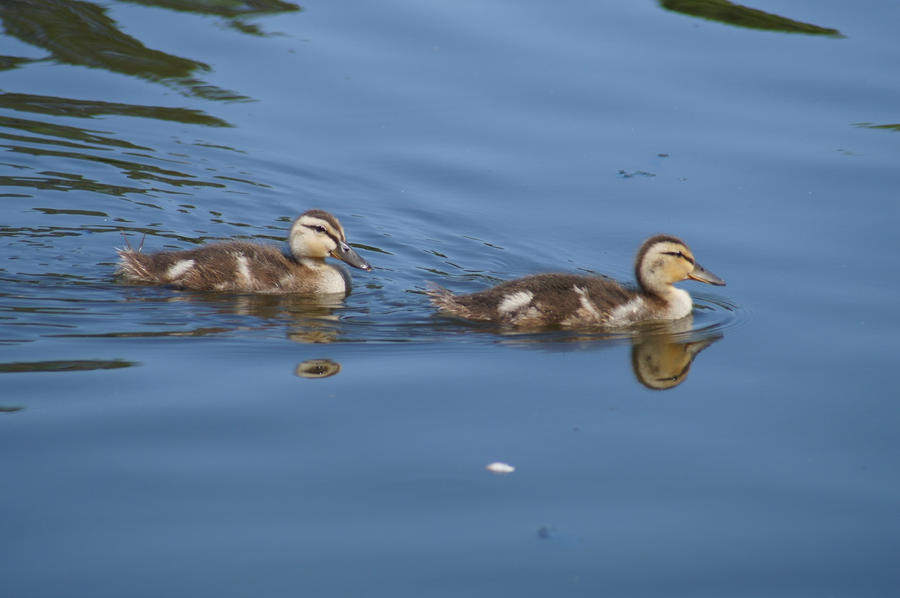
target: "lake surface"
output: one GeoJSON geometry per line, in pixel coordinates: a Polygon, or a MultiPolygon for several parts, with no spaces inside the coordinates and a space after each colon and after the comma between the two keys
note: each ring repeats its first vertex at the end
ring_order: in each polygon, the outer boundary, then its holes
{"type": "Polygon", "coordinates": [[[894,369],[900,356],[897,264],[900,186],[900,4],[884,0],[859,3],[761,0],[744,7],[726,2],[379,2],[5,0],[0,7],[0,451],[2,462],[0,545],[4,596],[293,596],[896,596],[900,590],[900,395],[894,369]],[[423,292],[430,280],[460,293],[541,271],[598,272],[629,281],[638,244],[657,231],[685,238],[702,264],[728,281],[726,288],[684,283],[695,299],[694,319],[673,327],[601,334],[555,332],[520,334],[434,315],[423,292]],[[296,215],[315,206],[335,213],[373,272],[353,271],[354,291],[344,302],[198,293],[121,284],[114,276],[117,247],[142,242],[145,250],[185,248],[235,236],[279,245],[296,215]],[[496,461],[516,468],[504,476],[484,469],[496,461]]]}

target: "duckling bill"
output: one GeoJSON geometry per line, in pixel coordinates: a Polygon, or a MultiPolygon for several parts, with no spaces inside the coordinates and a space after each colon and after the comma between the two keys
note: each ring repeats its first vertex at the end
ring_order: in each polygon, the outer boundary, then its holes
{"type": "Polygon", "coordinates": [[[692,299],[687,291],[674,287],[674,283],[688,278],[721,287],[726,282],[697,263],[691,251],[683,241],[671,235],[657,235],[646,240],[639,249],[635,262],[636,288],[626,287],[608,278],[559,273],[538,274],[506,282],[487,290],[465,295],[456,295],[446,289],[435,286],[429,292],[432,303],[444,313],[471,320],[491,322],[524,328],[551,327],[591,327],[618,328],[648,320],[678,320],[692,313],[692,299]]]}
{"type": "Polygon", "coordinates": [[[359,269],[368,271],[373,268],[347,244],[344,230],[335,216],[323,210],[309,210],[295,220],[288,235],[288,253],[273,246],[241,241],[220,242],[189,250],[146,253],[131,248],[117,250],[120,257],[117,273],[126,281],[170,286],[181,289],[263,293],[292,293],[308,295],[347,294],[351,289],[350,276],[344,269],[326,262],[325,257],[333,257],[359,269]]]}

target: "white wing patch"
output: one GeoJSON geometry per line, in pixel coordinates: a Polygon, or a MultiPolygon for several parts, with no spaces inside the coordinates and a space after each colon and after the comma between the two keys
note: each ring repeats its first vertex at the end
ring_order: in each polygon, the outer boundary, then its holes
{"type": "Polygon", "coordinates": [[[612,326],[627,326],[642,319],[641,315],[645,309],[644,301],[640,297],[636,297],[626,303],[618,306],[611,312],[608,323],[612,326]]]}
{"type": "Polygon", "coordinates": [[[252,281],[252,277],[250,272],[248,260],[245,255],[240,254],[236,256],[237,270],[239,275],[243,280],[245,284],[250,285],[252,281]]]}
{"type": "Polygon", "coordinates": [[[516,311],[530,304],[534,296],[532,292],[528,291],[519,291],[505,296],[498,306],[498,312],[504,314],[516,311]]]}
{"type": "Polygon", "coordinates": [[[602,316],[596,305],[591,301],[585,288],[583,288],[573,284],[573,290],[579,297],[580,304],[583,310],[591,317],[599,321],[602,316]]]}
{"type": "Polygon", "coordinates": [[[167,279],[171,281],[180,277],[195,266],[195,262],[193,259],[188,259],[184,260],[180,260],[168,268],[166,275],[167,279]]]}

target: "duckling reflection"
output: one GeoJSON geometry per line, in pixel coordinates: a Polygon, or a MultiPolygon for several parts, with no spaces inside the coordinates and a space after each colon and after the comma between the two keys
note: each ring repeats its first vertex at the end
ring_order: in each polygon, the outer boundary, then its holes
{"type": "Polygon", "coordinates": [[[669,333],[656,333],[637,337],[633,340],[631,359],[634,375],[641,384],[653,390],[667,390],[679,385],[686,379],[694,359],[704,349],[721,339],[723,335],[717,333],[707,337],[694,340],[686,340],[680,335],[669,333]]]}
{"type": "Polygon", "coordinates": [[[566,351],[615,347],[627,340],[631,345],[631,363],[634,375],[641,384],[653,390],[668,390],[683,383],[689,374],[693,361],[699,353],[724,337],[719,325],[695,329],[693,315],[676,321],[640,323],[627,331],[591,333],[586,332],[558,331],[536,334],[523,333],[501,328],[492,331],[503,336],[502,343],[553,351],[566,351]]]}
{"type": "MultiPolygon", "coordinates": [[[[340,320],[336,311],[344,305],[342,296],[329,296],[309,297],[288,295],[229,294],[187,293],[178,295],[154,296],[136,299],[141,301],[197,304],[205,324],[204,330],[219,334],[242,330],[286,329],[286,335],[289,340],[301,343],[330,343],[338,339],[341,333],[340,320]]],[[[171,323],[172,327],[178,325],[178,334],[184,334],[180,321],[171,323]]],[[[165,321],[156,325],[167,326],[165,321]]]]}
{"type": "Polygon", "coordinates": [[[290,295],[262,295],[246,294],[233,297],[230,303],[220,304],[232,313],[244,316],[252,316],[263,320],[262,327],[275,327],[287,325],[286,335],[289,340],[300,343],[330,343],[336,341],[340,335],[339,317],[335,311],[343,306],[343,298],[338,296],[326,297],[306,297],[290,295]]]}
{"type": "Polygon", "coordinates": [[[315,318],[307,318],[299,319],[291,324],[287,333],[287,338],[293,342],[302,343],[329,343],[337,341],[340,335],[340,329],[338,325],[339,319],[337,315],[331,314],[331,315],[315,318]]]}
{"type": "Polygon", "coordinates": [[[341,365],[337,362],[330,359],[312,359],[299,363],[295,370],[295,375],[299,377],[314,379],[324,378],[333,376],[337,374],[341,371],[341,365]]]}

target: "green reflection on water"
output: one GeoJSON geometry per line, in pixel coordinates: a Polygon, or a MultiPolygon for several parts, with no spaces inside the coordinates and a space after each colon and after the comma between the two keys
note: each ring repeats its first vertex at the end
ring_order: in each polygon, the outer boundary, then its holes
{"type": "MultiPolygon", "coordinates": [[[[9,142],[2,145],[9,152],[50,159],[57,165],[60,158],[99,163],[114,167],[133,180],[150,180],[178,187],[182,186],[224,188],[224,183],[198,180],[196,176],[173,169],[147,164],[147,159],[158,161],[162,158],[129,152],[129,159],[107,155],[102,151],[112,149],[137,150],[153,153],[151,148],[88,129],[38,120],[0,116],[0,127],[11,132],[0,132],[0,138],[9,142]]],[[[118,115],[216,127],[230,127],[227,122],[192,109],[146,106],[15,93],[0,93],[0,107],[20,111],[67,117],[91,118],[101,115],[118,115]]],[[[21,174],[0,176],[0,185],[49,190],[84,190],[119,196],[129,193],[145,193],[151,190],[162,191],[143,187],[108,183],[90,179],[79,173],[69,173],[45,170],[38,177],[21,174]]]]}
{"type": "Polygon", "coordinates": [[[0,363],[0,373],[47,372],[90,371],[104,369],[115,369],[131,367],[137,365],[134,361],[117,360],[68,360],[25,362],[16,362],[0,363]]]}
{"type": "Polygon", "coordinates": [[[243,18],[260,15],[300,11],[301,9],[298,5],[280,0],[124,0],[131,3],[199,14],[212,15],[227,18],[228,25],[242,32],[253,35],[264,35],[263,31],[256,25],[245,22],[243,18]]]}
{"type": "MultiPolygon", "coordinates": [[[[151,180],[173,186],[182,186],[224,188],[224,184],[208,181],[199,180],[189,174],[144,163],[116,158],[105,157],[92,154],[67,151],[51,150],[25,146],[7,145],[9,151],[43,157],[77,159],[103,163],[118,168],[125,173],[128,178],[139,180],[151,180]]],[[[74,179],[78,182],[77,188],[99,191],[102,189],[90,187],[92,182],[74,179]]],[[[16,185],[15,177],[0,177],[0,184],[16,185]]]]}
{"type": "MultiPolygon", "coordinates": [[[[182,163],[155,154],[155,149],[129,140],[115,138],[116,134],[34,119],[0,116],[2,148],[12,155],[28,156],[20,164],[6,163],[21,172],[0,176],[0,185],[38,190],[80,190],[119,196],[127,194],[152,192],[175,193],[183,186],[223,189],[227,184],[181,171],[190,166],[190,159],[182,163]],[[72,164],[94,163],[112,167],[129,179],[152,185],[94,179],[78,166],[75,173],[59,166],[73,160],[72,164]],[[35,164],[53,163],[54,167],[32,174],[35,164]],[[109,150],[125,150],[125,155],[110,156],[109,150]]],[[[32,63],[50,60],[60,64],[102,69],[176,87],[184,94],[219,101],[248,101],[250,97],[211,85],[198,79],[197,74],[212,70],[207,64],[148,47],[134,37],[123,32],[101,3],[75,0],[1,0],[0,16],[5,34],[48,52],[49,56],[37,59],[0,55],[0,70],[19,68],[32,63]]],[[[144,105],[19,93],[0,93],[0,108],[55,117],[92,118],[113,115],[212,127],[231,127],[231,123],[196,109],[144,105]]],[[[235,28],[248,33],[262,34],[255,26],[238,21],[257,15],[299,11],[299,6],[280,0],[160,0],[135,0],[136,4],[222,17],[229,20],[235,28]]],[[[5,196],[28,197],[19,193],[5,196]]]]}
{"type": "Polygon", "coordinates": [[[900,132],[900,123],[894,124],[880,124],[864,122],[856,123],[853,125],[860,128],[864,128],[880,130],[886,130],[900,132]]]}
{"type": "MultiPolygon", "coordinates": [[[[138,193],[146,193],[150,190],[144,188],[109,184],[87,178],[79,175],[64,173],[54,173],[56,176],[0,176],[0,186],[25,188],[36,190],[69,191],[78,190],[116,196],[138,193]]],[[[32,197],[33,193],[27,194],[5,194],[5,196],[24,197],[32,197]]]]}
{"type": "MultiPolygon", "coordinates": [[[[189,109],[128,104],[86,100],[28,94],[4,93],[0,95],[0,108],[6,108],[20,111],[69,117],[90,118],[100,115],[113,115],[148,118],[159,120],[215,127],[228,127],[232,125],[223,120],[206,114],[201,111],[189,109]]],[[[59,126],[39,122],[40,126],[55,127],[59,126]]],[[[56,132],[67,129],[78,130],[70,127],[59,127],[56,132]]]]}
{"type": "MultiPolygon", "coordinates": [[[[0,5],[0,14],[6,34],[17,38],[24,42],[47,50],[54,60],[60,63],[104,69],[113,72],[136,76],[153,81],[161,81],[175,84],[195,96],[218,100],[248,100],[245,96],[207,84],[193,77],[195,71],[209,71],[210,67],[203,63],[148,48],[135,38],[120,31],[116,22],[106,15],[106,9],[93,3],[68,0],[4,0],[0,5]]],[[[4,61],[13,65],[21,58],[5,56],[4,61]]]]}
{"type": "Polygon", "coordinates": [[[201,14],[214,15],[228,18],[285,12],[300,11],[300,7],[293,3],[280,0],[124,0],[131,3],[201,14]]]}
{"type": "Polygon", "coordinates": [[[668,10],[740,27],[772,31],[844,37],[837,29],[826,28],[797,21],[791,19],[733,3],[726,0],[659,0],[659,5],[668,10]]]}

